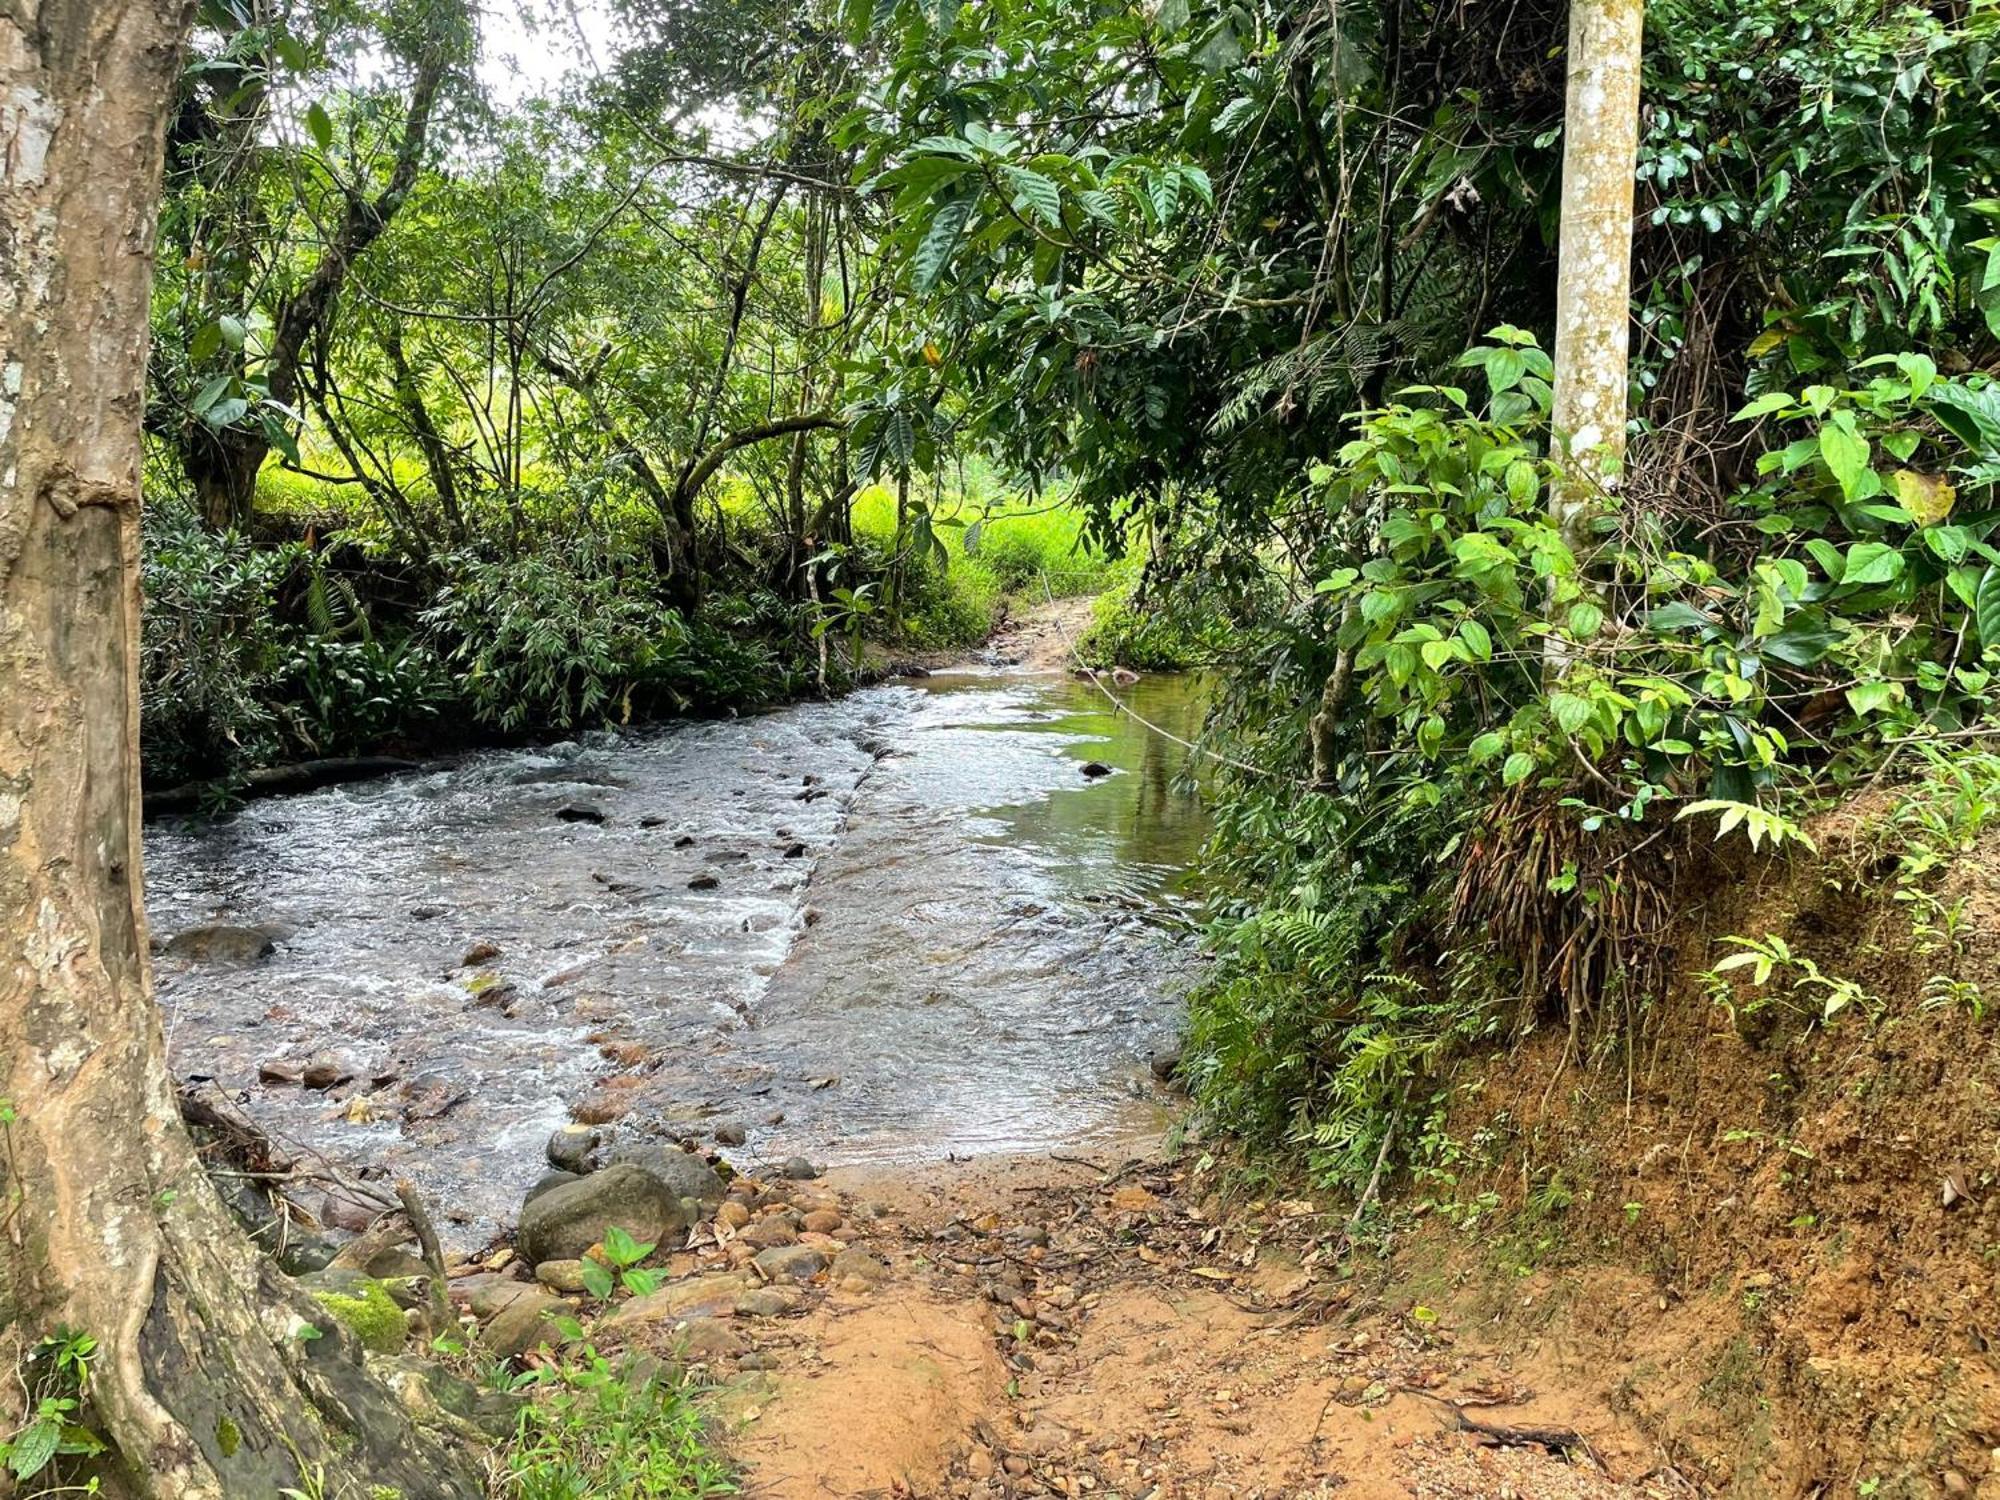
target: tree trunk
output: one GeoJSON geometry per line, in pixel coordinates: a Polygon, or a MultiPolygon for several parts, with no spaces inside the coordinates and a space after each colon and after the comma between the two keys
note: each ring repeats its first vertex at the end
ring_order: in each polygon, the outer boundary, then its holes
{"type": "Polygon", "coordinates": [[[1627,422],[1632,226],[1644,7],[1643,0],[1573,0],[1570,17],[1552,423],[1563,464],[1563,478],[1551,495],[1550,516],[1581,566],[1591,550],[1590,522],[1618,485],[1627,422]]]}
{"type": "Polygon", "coordinates": [[[38,1337],[65,1325],[97,1339],[83,1419],[112,1445],[109,1493],[206,1500],[264,1500],[324,1462],[339,1482],[387,1485],[408,1496],[477,1493],[445,1452],[413,1432],[387,1391],[364,1373],[354,1339],[251,1248],[210,1186],[178,1117],[149,976],[138,837],[139,444],[163,130],[192,3],[162,0],[31,0],[0,9],[0,532],[0,920],[8,937],[0,968],[0,1092],[15,1113],[0,1150],[0,1364],[10,1371],[38,1337]]]}

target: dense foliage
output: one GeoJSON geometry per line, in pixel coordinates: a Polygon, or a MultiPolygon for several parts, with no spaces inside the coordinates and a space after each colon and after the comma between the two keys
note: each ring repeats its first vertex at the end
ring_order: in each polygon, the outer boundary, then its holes
{"type": "Polygon", "coordinates": [[[1469,1039],[1555,1019],[1580,1056],[1637,1024],[1664,987],[1657,944],[1694,841],[1743,832],[1761,848],[1795,837],[1811,798],[1879,773],[1909,739],[1985,732],[2000,649],[2000,556],[1991,539],[2000,455],[2000,200],[1995,199],[1993,7],[1654,5],[1646,36],[1630,462],[1579,549],[1546,519],[1556,465],[1547,431],[1563,15],[1382,0],[1358,8],[1169,4],[1153,12],[1044,0],[995,8],[878,7],[854,27],[892,37],[891,74],[853,117],[879,188],[895,192],[902,279],[978,429],[1022,467],[1065,467],[1104,536],[1140,524],[1153,539],[1149,597],[1228,627],[1229,679],[1217,706],[1217,977],[1195,1003],[1192,1070],[1212,1113],[1267,1143],[1304,1146],[1321,1171],[1364,1180],[1395,1130],[1416,1150],[1447,1058],[1469,1039]]]}

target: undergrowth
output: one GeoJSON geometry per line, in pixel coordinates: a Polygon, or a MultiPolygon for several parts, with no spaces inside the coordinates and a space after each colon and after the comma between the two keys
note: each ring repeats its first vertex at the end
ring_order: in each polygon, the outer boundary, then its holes
{"type": "Polygon", "coordinates": [[[504,1474],[494,1493],[509,1500],[694,1500],[738,1492],[731,1466],[718,1454],[695,1391],[682,1377],[639,1360],[614,1361],[587,1348],[581,1354],[537,1366],[521,1383],[531,1397],[502,1459],[504,1474]]]}

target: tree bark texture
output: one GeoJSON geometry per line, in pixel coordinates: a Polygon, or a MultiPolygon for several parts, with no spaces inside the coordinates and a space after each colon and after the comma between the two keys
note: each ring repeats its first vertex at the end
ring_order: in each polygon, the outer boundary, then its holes
{"type": "Polygon", "coordinates": [[[1552,497],[1552,518],[1579,559],[1587,553],[1589,518],[1616,486],[1627,424],[1632,235],[1644,0],[1573,0],[1570,22],[1561,207],[1552,426],[1565,455],[1565,478],[1552,497]]]}
{"type": "Polygon", "coordinates": [[[415,1433],[385,1388],[366,1375],[354,1340],[249,1245],[209,1184],[178,1116],[149,975],[138,830],[139,461],[153,252],[164,134],[191,0],[12,0],[0,9],[0,678],[0,1089],[16,1114],[0,1157],[0,1358],[7,1368],[42,1335],[67,1325],[97,1338],[84,1420],[112,1445],[108,1492],[205,1500],[266,1500],[323,1462],[335,1478],[415,1496],[477,1493],[446,1453],[415,1433]]]}

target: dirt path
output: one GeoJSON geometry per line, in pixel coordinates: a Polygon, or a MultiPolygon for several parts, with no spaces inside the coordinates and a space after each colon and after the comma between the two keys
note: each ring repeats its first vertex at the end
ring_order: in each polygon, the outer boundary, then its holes
{"type": "MultiPolygon", "coordinates": [[[[1604,1405],[1564,1394],[1580,1382],[1544,1349],[1489,1349],[1449,1303],[1433,1308],[1364,1291],[1336,1276],[1327,1253],[1344,1224],[1326,1205],[1280,1201],[1216,1216],[1191,1169],[1143,1157],[1121,1161],[1013,1161],[888,1178],[836,1175],[826,1192],[811,1188],[835,1261],[786,1317],[735,1320],[737,1354],[717,1361],[723,1423],[747,1471],[746,1494],[770,1500],[879,1496],[1085,1495],[1150,1500],[1333,1495],[1568,1500],[1693,1493],[1604,1405]]],[[[702,1259],[743,1263],[726,1236],[702,1259]]]]}

